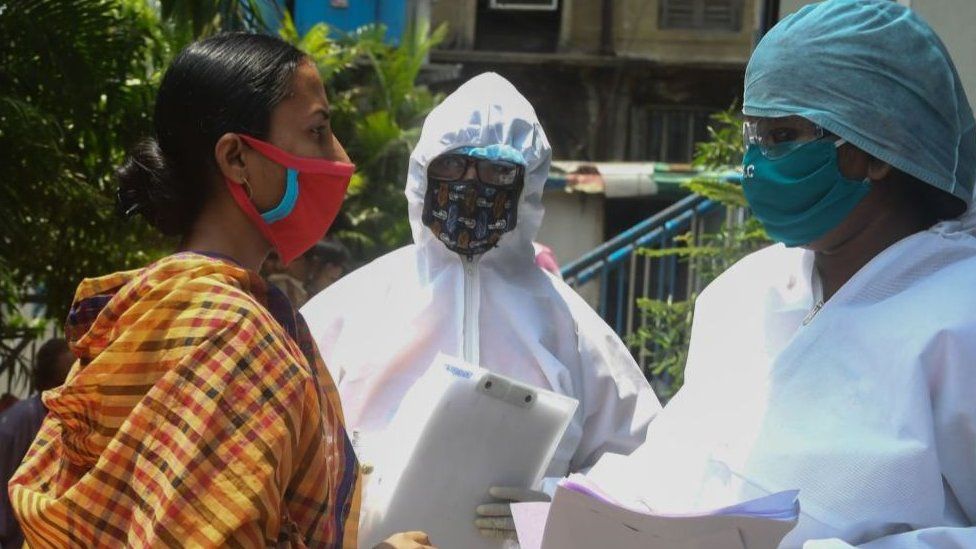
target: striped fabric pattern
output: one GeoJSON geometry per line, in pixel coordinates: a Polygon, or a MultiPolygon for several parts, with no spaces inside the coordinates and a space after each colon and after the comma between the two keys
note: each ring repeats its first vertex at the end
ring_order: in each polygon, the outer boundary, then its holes
{"type": "Polygon", "coordinates": [[[79,288],[65,331],[78,359],[65,385],[43,395],[50,412],[30,451],[9,485],[12,505],[31,547],[159,546],[200,547],[355,547],[359,507],[359,469],[344,426],[337,392],[300,316],[257,275],[216,258],[181,252],[143,269],[83,281],[79,288]]]}

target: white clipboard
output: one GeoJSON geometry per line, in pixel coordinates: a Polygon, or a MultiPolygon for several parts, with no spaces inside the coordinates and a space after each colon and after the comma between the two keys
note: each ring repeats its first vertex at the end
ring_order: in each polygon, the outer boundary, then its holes
{"type": "Polygon", "coordinates": [[[385,432],[371,439],[369,459],[374,468],[367,481],[360,525],[359,547],[371,548],[396,532],[421,530],[429,534],[434,544],[443,548],[494,549],[504,547],[504,541],[482,538],[474,525],[476,507],[491,500],[486,493],[491,486],[538,486],[578,405],[576,400],[550,391],[530,386],[440,353],[428,370],[406,394],[385,432]]]}

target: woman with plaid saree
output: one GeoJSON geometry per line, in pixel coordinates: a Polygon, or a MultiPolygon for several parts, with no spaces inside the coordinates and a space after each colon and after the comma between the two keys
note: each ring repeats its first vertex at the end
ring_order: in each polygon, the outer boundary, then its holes
{"type": "MultiPolygon", "coordinates": [[[[239,33],[220,35],[188,46],[174,61],[163,79],[155,109],[155,138],[140,143],[119,171],[119,210],[126,215],[138,213],[165,234],[181,237],[181,251],[143,268],[82,281],[65,328],[77,361],[64,385],[43,395],[48,415],[35,442],[9,485],[12,506],[31,547],[224,547],[355,547],[359,507],[359,467],[345,430],[338,394],[303,321],[285,297],[255,274],[272,247],[287,264],[321,238],[337,213],[354,168],[329,127],[329,106],[317,70],[300,51],[273,37],[239,33]]],[[[426,536],[412,532],[389,539],[386,547],[428,547],[426,536]]]]}

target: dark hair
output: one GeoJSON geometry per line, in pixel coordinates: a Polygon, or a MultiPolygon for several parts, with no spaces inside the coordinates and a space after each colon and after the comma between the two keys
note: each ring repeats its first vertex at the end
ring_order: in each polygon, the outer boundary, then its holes
{"type": "Polygon", "coordinates": [[[342,243],[332,240],[318,241],[307,253],[307,257],[311,258],[321,264],[333,264],[342,267],[345,271],[351,258],[349,251],[342,243]]]}
{"type": "Polygon", "coordinates": [[[166,72],[156,98],[154,117],[155,136],[137,144],[116,174],[119,181],[117,204],[119,212],[127,217],[139,213],[165,235],[186,235],[212,190],[211,180],[217,171],[213,153],[217,140],[227,132],[243,133],[265,139],[269,131],[271,112],[289,92],[294,71],[306,57],[304,53],[280,39],[271,36],[238,32],[221,34],[190,44],[174,60],[166,72]]]}
{"type": "Polygon", "coordinates": [[[897,169],[892,167],[892,174],[888,179],[900,188],[899,191],[903,194],[906,201],[920,212],[922,223],[925,227],[930,227],[938,222],[958,217],[965,211],[966,205],[964,201],[953,195],[897,169]]]}
{"type": "Polygon", "coordinates": [[[52,338],[43,343],[38,349],[34,358],[33,382],[36,389],[42,391],[63,385],[65,372],[58,368],[60,358],[71,351],[65,339],[59,338],[52,338]]]}

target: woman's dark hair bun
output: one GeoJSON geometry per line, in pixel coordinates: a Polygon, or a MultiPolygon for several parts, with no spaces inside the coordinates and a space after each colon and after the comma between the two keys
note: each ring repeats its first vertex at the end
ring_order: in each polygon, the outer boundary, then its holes
{"type": "Polygon", "coordinates": [[[117,169],[116,174],[119,185],[117,195],[117,211],[126,218],[141,214],[148,222],[165,235],[174,236],[184,233],[186,223],[181,213],[186,211],[181,207],[180,199],[174,192],[178,186],[175,180],[175,175],[167,164],[165,157],[156,139],[143,139],[132,150],[122,165],[117,169]]]}
{"type": "Polygon", "coordinates": [[[224,134],[237,133],[265,139],[270,129],[271,112],[289,93],[292,79],[299,64],[307,59],[304,53],[282,39],[267,35],[236,32],[216,35],[190,44],[178,54],[166,71],[156,96],[153,138],[138,143],[118,171],[117,211],[127,217],[139,214],[165,235],[187,236],[218,182],[220,174],[214,155],[215,145],[224,134]]]}

